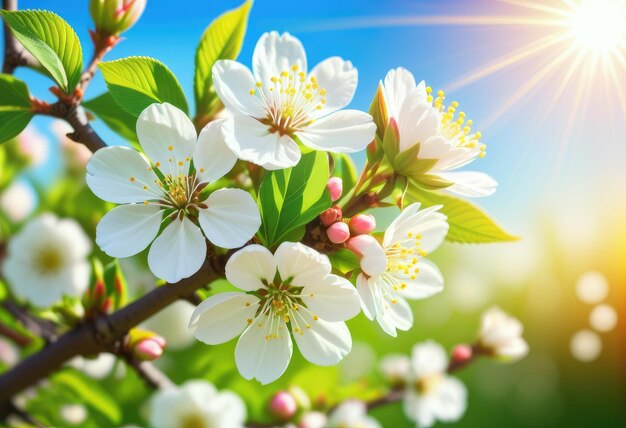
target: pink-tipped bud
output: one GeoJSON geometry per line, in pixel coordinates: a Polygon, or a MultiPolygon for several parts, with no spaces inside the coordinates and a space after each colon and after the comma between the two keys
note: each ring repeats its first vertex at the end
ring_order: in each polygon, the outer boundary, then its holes
{"type": "Polygon", "coordinates": [[[338,222],[331,225],[327,230],[327,235],[331,242],[338,244],[342,243],[346,241],[350,238],[350,232],[349,228],[347,224],[342,222],[338,222]]]}
{"type": "Polygon", "coordinates": [[[333,224],[342,220],[342,211],[339,207],[335,205],[322,213],[319,217],[322,224],[327,227],[333,224]]]}
{"type": "Polygon", "coordinates": [[[343,192],[343,186],[342,179],[338,177],[331,177],[328,182],[327,185],[332,201],[336,201],[340,198],[343,192]]]}
{"type": "Polygon", "coordinates": [[[349,227],[353,235],[357,235],[366,234],[371,232],[375,229],[376,225],[375,219],[372,215],[366,214],[360,214],[353,217],[349,222],[349,227]]]}
{"type": "Polygon", "coordinates": [[[286,421],[292,418],[296,413],[298,409],[297,403],[293,395],[286,391],[278,391],[272,398],[270,402],[270,412],[280,420],[286,421]]]}
{"type": "Polygon", "coordinates": [[[463,364],[467,362],[472,358],[473,354],[472,347],[466,344],[459,344],[454,347],[452,351],[451,356],[452,361],[456,364],[463,364]]]}
{"type": "Polygon", "coordinates": [[[137,343],[133,349],[133,355],[138,359],[144,361],[150,361],[154,360],[158,358],[163,354],[165,345],[165,341],[162,337],[158,336],[153,336],[153,337],[142,340],[138,343],[137,343]]]}

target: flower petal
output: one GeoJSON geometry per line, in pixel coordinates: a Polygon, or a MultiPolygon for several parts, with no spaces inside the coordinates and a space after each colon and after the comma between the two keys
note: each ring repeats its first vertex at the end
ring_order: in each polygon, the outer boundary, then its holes
{"type": "Polygon", "coordinates": [[[376,317],[383,330],[394,337],[397,335],[396,330],[398,329],[404,331],[409,330],[413,324],[413,314],[411,308],[403,297],[396,293],[393,293],[384,297],[378,308],[379,310],[376,317]]]}
{"type": "Polygon", "coordinates": [[[316,117],[321,117],[329,114],[347,106],[351,101],[355,92],[358,80],[358,74],[357,70],[350,61],[346,61],[339,57],[331,57],[321,62],[312,69],[309,76],[316,78],[320,89],[323,89],[326,93],[324,96],[326,102],[321,110],[316,111],[316,117]]]}
{"type": "Polygon", "coordinates": [[[230,171],[236,162],[237,158],[236,156],[225,143],[222,128],[223,120],[214,120],[204,127],[200,133],[195,151],[193,156],[194,164],[199,181],[203,183],[216,181],[230,171]]]}
{"type": "Polygon", "coordinates": [[[411,364],[413,372],[418,379],[435,374],[440,374],[445,373],[448,363],[448,356],[443,346],[431,340],[413,346],[411,357],[411,364]]]}
{"type": "Polygon", "coordinates": [[[262,281],[272,282],[276,273],[276,263],[273,255],[268,249],[260,245],[253,244],[242,248],[230,257],[225,266],[225,275],[228,281],[238,288],[247,291],[253,291],[266,288],[262,281]]]}
{"type": "Polygon", "coordinates": [[[238,292],[225,292],[209,297],[198,305],[191,316],[189,327],[196,339],[210,345],[214,345],[227,342],[243,332],[244,329],[251,323],[258,308],[259,299],[254,296],[238,292]]]}
{"type": "Polygon", "coordinates": [[[219,189],[211,194],[205,202],[209,208],[199,210],[199,223],[210,242],[222,248],[237,248],[242,246],[255,235],[261,224],[260,214],[257,204],[249,193],[240,189],[219,189]]]}
{"type": "Polygon", "coordinates": [[[376,297],[374,289],[376,285],[376,278],[372,278],[368,279],[364,274],[358,274],[356,287],[360,297],[362,311],[369,320],[373,320],[376,315],[376,297]]]}
{"type": "Polygon", "coordinates": [[[94,194],[104,200],[115,203],[130,203],[163,198],[163,191],[154,183],[158,178],[144,157],[131,148],[117,146],[103,148],[94,153],[87,165],[86,182],[94,194]]]}
{"type": "Polygon", "coordinates": [[[256,79],[266,85],[271,82],[271,77],[280,77],[281,72],[286,71],[291,72],[294,65],[300,71],[307,73],[307,63],[306,54],[303,46],[299,40],[286,32],[280,35],[276,30],[262,35],[256,44],[252,59],[254,75],[256,79]]]}
{"type": "Polygon", "coordinates": [[[299,310],[298,313],[301,317],[296,323],[292,322],[292,328],[294,332],[294,338],[301,352],[305,359],[314,364],[322,366],[329,366],[337,363],[350,352],[352,345],[352,340],[348,328],[344,322],[332,322],[326,321],[320,318],[315,318],[312,313],[307,310],[299,310]],[[297,332],[295,328],[299,329],[297,332]]]}
{"type": "MultiPolygon", "coordinates": [[[[390,70],[385,77],[383,85],[383,93],[385,97],[385,101],[390,117],[398,118],[403,103],[407,95],[416,88],[416,82],[412,73],[404,68],[400,67],[395,69],[390,70]]],[[[425,86],[422,81],[420,85],[424,86],[424,95],[426,95],[425,90],[425,86]]]]}
{"type": "Polygon", "coordinates": [[[440,292],[443,290],[444,279],[440,271],[436,265],[428,260],[421,259],[416,266],[420,271],[415,275],[415,279],[411,279],[412,273],[406,274],[400,271],[394,275],[405,287],[401,289],[401,294],[408,299],[424,299],[440,292]]]}
{"type": "MultiPolygon", "coordinates": [[[[418,92],[414,91],[407,96],[402,105],[399,114],[398,122],[400,138],[400,151],[404,151],[418,143],[422,144],[425,143],[437,135],[440,118],[438,113],[433,106],[421,100],[421,97],[418,92]]],[[[424,158],[421,152],[419,157],[424,158]]]]}
{"type": "Polygon", "coordinates": [[[419,241],[419,246],[423,251],[430,252],[439,247],[445,238],[449,227],[446,216],[438,211],[442,206],[438,205],[420,210],[420,203],[414,203],[404,209],[401,213],[390,225],[387,229],[384,236],[383,245],[386,248],[390,247],[397,243],[406,246],[411,246],[419,241]]]}
{"type": "Polygon", "coordinates": [[[445,189],[448,191],[462,196],[471,197],[480,197],[489,196],[496,192],[497,183],[492,177],[485,173],[470,171],[456,171],[452,172],[441,172],[437,174],[444,179],[455,183],[445,189]]]}
{"type": "Polygon", "coordinates": [[[441,381],[435,393],[432,410],[438,420],[445,422],[453,422],[459,420],[466,410],[467,402],[467,390],[464,384],[454,377],[446,376],[441,381]]]}
{"type": "Polygon", "coordinates": [[[238,158],[257,164],[268,170],[273,170],[291,167],[297,164],[301,156],[300,150],[297,144],[287,135],[282,136],[278,133],[270,133],[268,127],[252,117],[244,116],[235,116],[223,124],[225,142],[238,158]]]}
{"type": "Polygon", "coordinates": [[[186,114],[176,107],[168,103],[155,103],[146,108],[137,119],[137,135],[143,150],[153,164],[158,166],[163,173],[175,175],[187,175],[191,157],[195,148],[197,137],[194,125],[186,114]]]}
{"type": "Polygon", "coordinates": [[[436,418],[432,408],[433,400],[428,394],[419,394],[412,388],[407,388],[403,401],[403,410],[408,419],[415,421],[418,427],[423,428],[428,428],[434,425],[436,421],[436,418]]]}
{"type": "Polygon", "coordinates": [[[291,337],[284,322],[275,323],[269,322],[266,316],[262,315],[249,327],[244,332],[238,342],[235,351],[235,358],[237,367],[241,375],[248,380],[255,378],[263,384],[267,384],[279,378],[286,370],[290,361],[293,349],[291,337]]]}
{"type": "Polygon", "coordinates": [[[238,62],[230,60],[219,60],[213,66],[212,70],[215,89],[220,99],[228,109],[235,113],[261,118],[266,116],[266,110],[260,98],[249,92],[257,89],[256,82],[250,70],[242,64],[238,62]]]}
{"type": "Polygon", "coordinates": [[[130,204],[116,207],[105,215],[98,224],[96,231],[96,243],[108,256],[120,258],[129,257],[142,251],[154,240],[159,230],[162,219],[161,207],[153,204],[130,204]]]}
{"type": "Polygon", "coordinates": [[[331,274],[312,285],[309,285],[303,288],[300,297],[310,311],[319,316],[324,320],[333,322],[344,321],[352,318],[360,312],[360,303],[358,294],[353,285],[347,280],[336,275],[331,274]]]}
{"type": "Polygon", "coordinates": [[[292,278],[291,283],[298,286],[312,285],[316,284],[330,274],[332,268],[329,260],[327,256],[319,253],[315,250],[300,243],[284,242],[278,248],[275,252],[275,258],[278,269],[282,279],[285,280],[292,278]]]}
{"type": "Polygon", "coordinates": [[[315,121],[296,133],[303,144],[313,149],[333,152],[350,153],[361,151],[373,140],[376,129],[376,127],[371,116],[367,113],[355,110],[341,110],[324,117],[315,121]]]}
{"type": "Polygon", "coordinates": [[[181,220],[177,219],[173,220],[155,240],[150,249],[148,256],[148,262],[150,269],[154,275],[165,280],[170,283],[174,283],[197,272],[204,262],[206,254],[206,241],[199,228],[186,217],[181,220]]]}
{"type": "Polygon", "coordinates": [[[360,265],[362,271],[369,276],[375,276],[380,274],[385,271],[387,263],[387,259],[385,251],[373,236],[364,234],[350,239],[348,243],[349,248],[361,256],[360,265]]]}

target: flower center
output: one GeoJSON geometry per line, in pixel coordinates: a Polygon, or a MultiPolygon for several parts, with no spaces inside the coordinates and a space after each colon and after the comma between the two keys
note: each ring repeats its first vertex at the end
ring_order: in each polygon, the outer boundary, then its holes
{"type": "Polygon", "coordinates": [[[181,428],[211,428],[205,419],[201,415],[197,414],[190,414],[183,416],[180,425],[181,428]]]}
{"type": "Polygon", "coordinates": [[[473,123],[472,119],[466,119],[466,114],[462,111],[458,113],[458,117],[456,117],[456,111],[460,105],[457,101],[453,101],[450,106],[446,109],[443,103],[445,99],[445,93],[441,90],[437,92],[437,97],[433,99],[431,87],[427,87],[428,98],[428,102],[432,102],[434,107],[443,114],[440,126],[440,133],[459,148],[474,149],[479,149],[478,156],[482,158],[486,155],[486,145],[478,143],[483,135],[479,132],[470,134],[473,123]]]}
{"type": "Polygon", "coordinates": [[[313,120],[309,117],[314,110],[321,110],[326,102],[326,90],[320,87],[315,76],[307,76],[304,71],[298,71],[298,65],[293,65],[290,69],[282,71],[280,75],[270,77],[268,82],[257,82],[255,88],[250,89],[250,95],[259,97],[266,107],[269,116],[259,119],[270,127],[270,132],[277,132],[281,135],[290,134],[313,120]]]}
{"type": "Polygon", "coordinates": [[[35,257],[35,266],[36,270],[43,274],[52,274],[58,271],[62,267],[63,263],[63,257],[61,253],[58,249],[54,248],[47,247],[39,250],[35,257]]]}
{"type": "MultiPolygon", "coordinates": [[[[409,232],[405,238],[395,243],[390,247],[385,249],[387,260],[387,264],[386,271],[391,274],[403,274],[414,280],[419,272],[419,270],[416,266],[420,258],[424,257],[428,254],[421,248],[421,235],[415,235],[409,232]]],[[[407,287],[404,283],[402,288],[407,287]]]]}
{"type": "Polygon", "coordinates": [[[424,395],[432,392],[437,389],[437,388],[443,379],[443,377],[440,373],[436,373],[424,377],[415,381],[414,386],[415,389],[419,394],[424,395]]]}

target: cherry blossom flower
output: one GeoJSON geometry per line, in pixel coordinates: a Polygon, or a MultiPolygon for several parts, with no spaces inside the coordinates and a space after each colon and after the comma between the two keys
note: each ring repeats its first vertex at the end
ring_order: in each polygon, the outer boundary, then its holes
{"type": "Polygon", "coordinates": [[[424,160],[435,160],[435,164],[426,171],[428,175],[436,177],[448,191],[470,197],[488,196],[495,192],[497,184],[494,179],[485,173],[469,171],[455,171],[485,154],[486,145],[480,143],[481,132],[471,133],[472,120],[467,120],[464,112],[455,113],[459,105],[456,101],[446,108],[443,103],[445,96],[444,91],[439,91],[434,99],[424,81],[417,84],[412,73],[402,67],[389,71],[381,85],[388,116],[397,123],[399,135],[399,151],[404,152],[414,148],[418,144],[417,158],[424,160]]]}
{"type": "Polygon", "coordinates": [[[347,245],[361,257],[360,264],[362,272],[357,279],[357,289],[361,298],[361,303],[364,314],[371,320],[375,319],[388,334],[396,336],[396,329],[407,330],[413,325],[413,314],[406,299],[424,299],[443,290],[443,277],[437,266],[423,257],[440,246],[448,231],[446,216],[438,212],[440,205],[420,210],[420,203],[414,203],[404,209],[385,231],[382,246],[372,235],[360,235],[349,240],[347,245]]]}
{"type": "Polygon", "coordinates": [[[51,214],[44,214],[28,222],[21,231],[10,240],[8,247],[8,255],[2,267],[3,272],[15,296],[37,307],[46,308],[60,301],[63,296],[79,297],[88,287],[90,267],[87,257],[91,251],[92,244],[77,222],[71,219],[59,219],[51,214]]]}
{"type": "Polygon", "coordinates": [[[467,391],[463,383],[457,379],[446,374],[448,362],[446,352],[442,346],[432,341],[427,341],[413,347],[411,359],[411,369],[404,397],[403,406],[405,415],[420,427],[431,427],[436,421],[451,422],[459,420],[464,413],[467,406],[467,391]]]}
{"type": "Polygon", "coordinates": [[[516,361],[526,356],[529,350],[528,343],[522,338],[523,328],[522,323],[517,319],[508,315],[498,307],[492,307],[483,314],[481,321],[481,325],[477,344],[479,351],[498,358],[505,361],[516,361]]]}
{"type": "Polygon", "coordinates": [[[255,378],[264,384],[274,381],[284,373],[290,361],[293,349],[290,330],[303,356],[312,363],[324,366],[336,364],[350,351],[352,344],[350,333],[344,321],[353,317],[360,311],[358,295],[350,282],[331,273],[331,265],[328,257],[300,243],[283,242],[274,253],[259,245],[249,245],[235,253],[228,261],[225,268],[226,278],[244,292],[226,292],[209,297],[197,307],[190,321],[190,327],[198,340],[211,345],[224,343],[241,334],[235,352],[236,364],[242,376],[247,379],[255,378]]]}
{"type": "Polygon", "coordinates": [[[221,130],[222,121],[209,122],[198,137],[191,121],[182,111],[168,103],[151,105],[138,117],[137,133],[141,146],[147,157],[132,149],[124,147],[107,147],[96,152],[87,165],[87,184],[97,196],[110,202],[121,204],[103,217],[97,228],[96,242],[104,252],[113,257],[123,258],[137,254],[152,243],[148,256],[149,267],[155,275],[169,282],[176,282],[195,273],[205,260],[206,250],[205,236],[214,245],[225,248],[236,248],[245,244],[257,231],[261,222],[257,205],[249,193],[239,189],[220,189],[206,197],[202,190],[206,185],[219,179],[231,169],[237,159],[224,143],[221,130]],[[159,235],[159,231],[164,220],[169,222],[159,235]]]}
{"type": "Polygon", "coordinates": [[[329,428],[380,428],[381,424],[374,418],[367,414],[367,408],[364,402],[356,400],[347,400],[343,402],[329,415],[326,427],[329,428]]]}
{"type": "Polygon", "coordinates": [[[356,110],[341,110],[352,101],[358,79],[357,71],[350,62],[337,57],[328,58],[308,72],[306,53],[300,41],[288,33],[269,32],[262,35],[257,44],[253,54],[253,72],[237,61],[219,60],[213,67],[213,76],[216,91],[223,103],[235,116],[224,123],[225,141],[238,157],[272,170],[290,167],[297,164],[301,156],[298,142],[312,149],[348,153],[362,150],[372,141],[376,128],[370,115],[356,110]]]}
{"type": "Polygon", "coordinates": [[[155,393],[150,401],[149,414],[150,427],[157,428],[187,427],[202,428],[244,428],[246,416],[246,409],[243,400],[233,392],[227,391],[218,391],[211,383],[201,380],[193,380],[185,382],[182,386],[161,390],[155,393]]]}

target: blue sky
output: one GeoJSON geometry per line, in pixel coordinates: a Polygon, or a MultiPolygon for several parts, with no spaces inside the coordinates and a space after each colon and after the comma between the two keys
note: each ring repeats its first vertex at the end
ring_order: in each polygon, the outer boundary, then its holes
{"type": "MultiPolygon", "coordinates": [[[[436,89],[445,89],[459,78],[530,41],[539,34],[532,28],[522,26],[416,25],[393,25],[394,19],[412,16],[527,16],[530,12],[495,0],[385,1],[351,1],[323,0],[312,2],[295,2],[260,0],[255,2],[240,61],[249,64],[255,42],[262,33],[269,30],[288,31],[301,39],[308,53],[310,66],[329,56],[338,55],[352,61],[359,70],[359,84],[352,108],[367,109],[378,82],[391,67],[404,66],[436,89]],[[364,21],[374,25],[364,29],[364,21]],[[381,19],[388,24],[375,25],[381,19]]],[[[529,209],[571,190],[572,186],[589,191],[623,169],[624,145],[615,144],[626,139],[623,111],[592,115],[598,105],[589,105],[566,133],[563,106],[559,100],[551,109],[541,109],[548,101],[541,96],[548,88],[540,85],[494,121],[488,120],[540,67],[528,61],[446,95],[460,101],[462,107],[474,121],[476,130],[482,130],[489,155],[469,166],[489,173],[499,181],[500,187],[496,195],[479,201],[513,230],[519,231],[525,227],[529,209]],[[490,122],[487,128],[480,127],[483,122],[490,122]]],[[[134,55],[152,56],[166,63],[177,76],[192,102],[193,59],[197,42],[207,24],[220,13],[238,5],[239,1],[190,1],[174,3],[164,0],[149,0],[146,12],[138,24],[125,35],[126,39],[108,56],[109,60],[134,55]]],[[[86,58],[91,53],[87,31],[91,26],[86,2],[22,0],[20,8],[47,8],[58,13],[72,25],[82,39],[86,58]]],[[[33,94],[52,99],[46,90],[50,82],[28,71],[20,70],[17,75],[28,80],[33,94]]],[[[87,99],[106,90],[99,75],[90,89],[87,99]]],[[[97,128],[109,142],[120,140],[96,123],[97,128]]],[[[591,82],[591,92],[600,80],[591,82]]],[[[612,103],[608,109],[617,110],[612,103]]]]}

